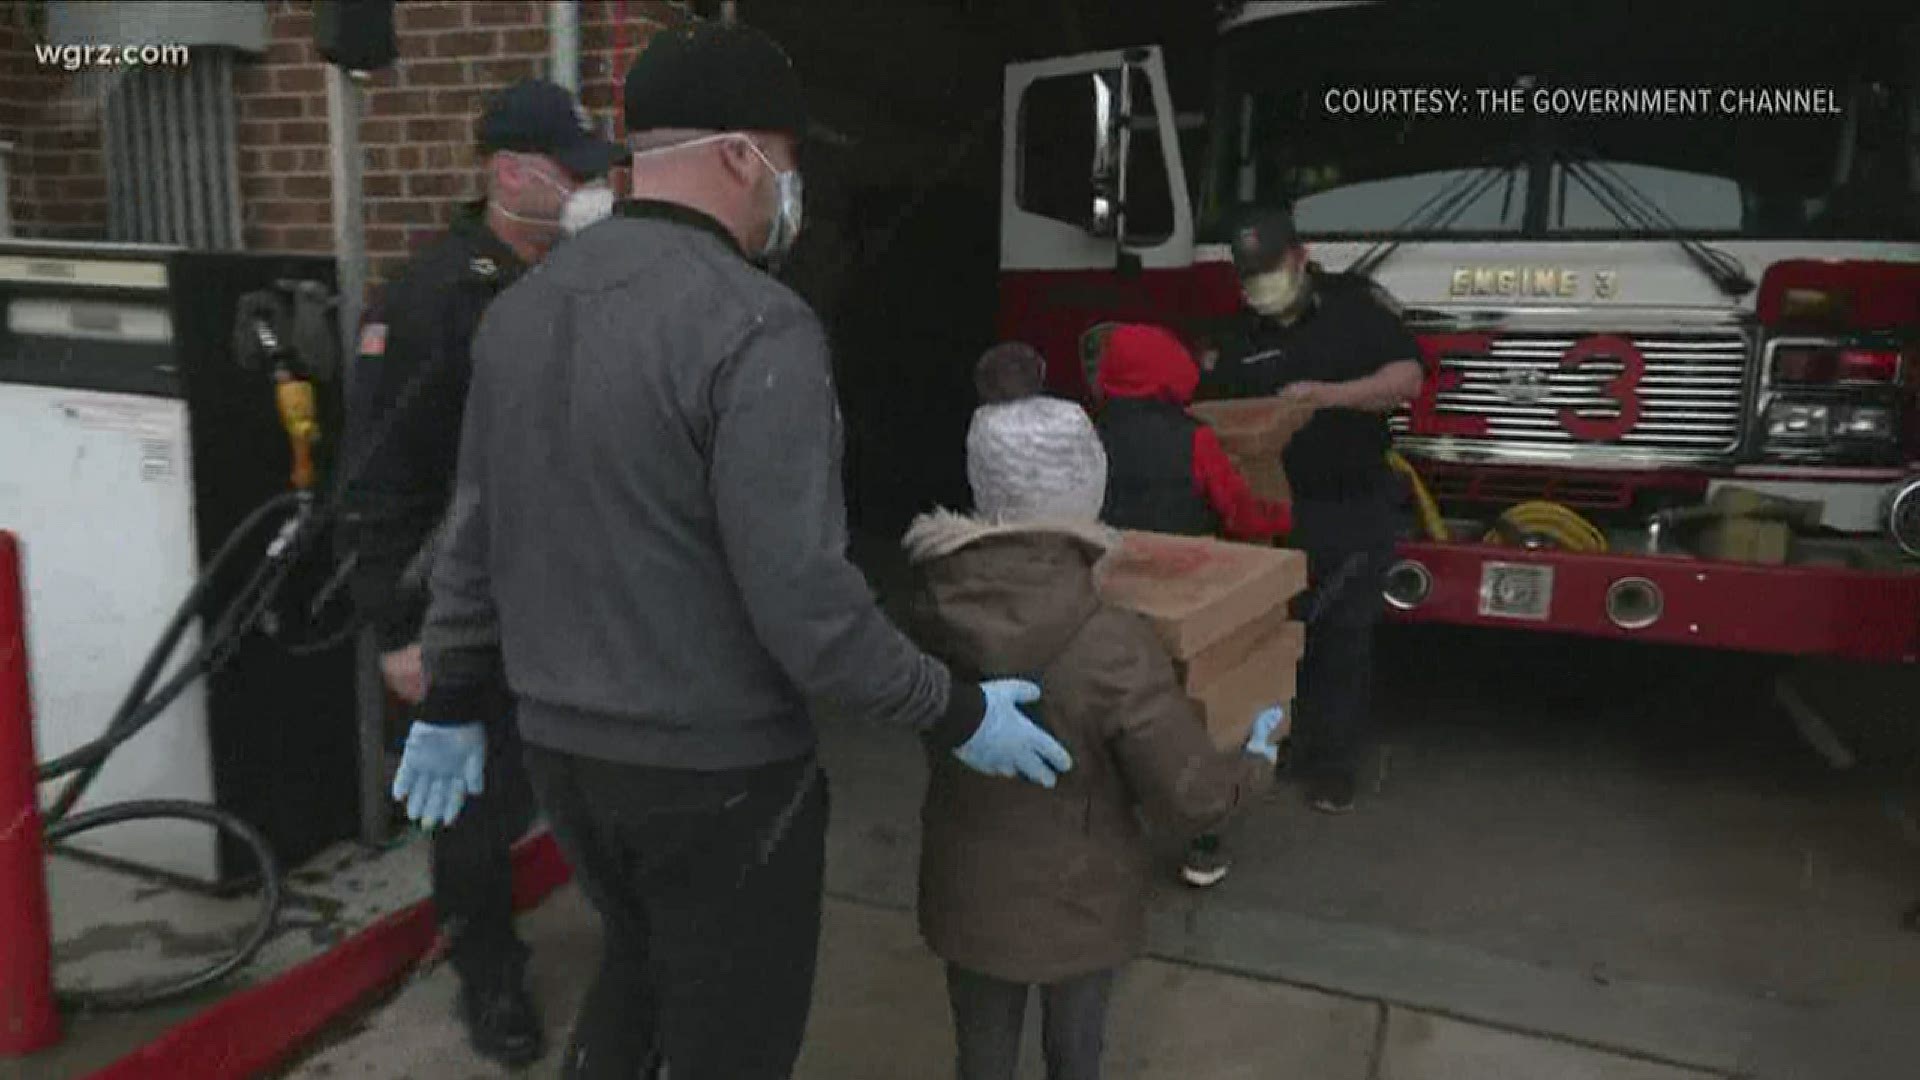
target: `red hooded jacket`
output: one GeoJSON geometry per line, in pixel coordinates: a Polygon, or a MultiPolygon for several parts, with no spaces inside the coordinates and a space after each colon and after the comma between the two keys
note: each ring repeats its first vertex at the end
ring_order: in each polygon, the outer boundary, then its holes
{"type": "MultiPolygon", "coordinates": [[[[1200,379],[1199,369],[1185,346],[1170,332],[1151,325],[1125,325],[1113,329],[1106,340],[1096,375],[1097,388],[1103,398],[1153,398],[1185,408],[1190,405],[1200,379]]],[[[1233,540],[1263,540],[1285,535],[1292,530],[1291,506],[1262,499],[1254,494],[1210,428],[1201,422],[1195,431],[1192,453],[1194,487],[1220,518],[1224,535],[1233,540]]]]}

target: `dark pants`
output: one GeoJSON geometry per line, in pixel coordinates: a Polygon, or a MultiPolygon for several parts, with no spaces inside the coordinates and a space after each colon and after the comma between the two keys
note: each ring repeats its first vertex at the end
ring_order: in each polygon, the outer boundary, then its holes
{"type": "Polygon", "coordinates": [[[1372,733],[1373,638],[1384,609],[1382,592],[1404,518],[1404,493],[1397,484],[1377,495],[1344,501],[1295,501],[1296,528],[1290,543],[1307,555],[1310,586],[1297,609],[1303,617],[1313,617],[1300,667],[1293,738],[1294,766],[1305,775],[1354,774],[1372,733]]]}
{"type": "Polygon", "coordinates": [[[514,929],[511,847],[530,827],[535,805],[515,727],[510,718],[489,728],[485,784],[482,794],[469,800],[454,823],[433,833],[431,843],[432,893],[443,931],[450,941],[449,959],[464,985],[485,993],[521,976],[528,951],[514,929]]]}
{"type": "Polygon", "coordinates": [[[602,923],[602,960],[580,1012],[562,1069],[565,1078],[635,1080],[661,1055],[673,1080],[786,1080],[798,1056],[809,1011],[820,925],[828,796],[825,778],[811,758],[742,771],[703,773],[618,764],[528,747],[527,764],[553,832],[602,923]]]}
{"type": "MultiPolygon", "coordinates": [[[[1015,1080],[1031,985],[1009,982],[948,964],[947,979],[957,1038],[959,1080],[1015,1080]]],[[[1111,969],[1039,987],[1041,998],[1043,1054],[1048,1080],[1099,1080],[1106,1018],[1114,973],[1111,969]]]]}

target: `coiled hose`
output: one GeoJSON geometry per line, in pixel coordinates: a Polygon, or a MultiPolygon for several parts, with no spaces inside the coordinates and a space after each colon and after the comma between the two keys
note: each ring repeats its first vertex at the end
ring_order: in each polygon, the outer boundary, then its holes
{"type": "MultiPolygon", "coordinates": [[[[1545,546],[1576,553],[1598,554],[1608,551],[1608,544],[1604,534],[1582,516],[1561,504],[1543,501],[1533,501],[1516,505],[1503,512],[1483,538],[1483,542],[1503,546],[1545,546]]],[[[1388,466],[1407,480],[1414,500],[1416,521],[1422,534],[1430,541],[1450,540],[1450,533],[1438,505],[1413,465],[1397,452],[1390,450],[1387,455],[1388,466]]]]}
{"type": "Polygon", "coordinates": [[[100,737],[37,768],[40,783],[67,779],[44,814],[46,842],[55,846],[93,829],[138,820],[173,820],[206,825],[237,842],[252,855],[261,887],[259,913],[237,945],[215,963],[177,978],[123,989],[60,992],[61,1004],[69,1009],[120,1010],[172,1001],[216,983],[251,962],[271,936],[283,898],[283,878],[266,838],[249,823],[217,807],[180,800],[136,800],[76,813],[72,809],[96,779],[111,754],[155,721],[194,681],[219,670],[269,606],[305,547],[314,522],[311,499],[304,493],[292,492],[272,498],[249,514],[225,540],[176,611],[100,737]],[[204,614],[215,582],[269,520],[292,511],[263,559],[219,615],[203,643],[161,684],[161,676],[195,618],[204,614]]]}
{"type": "Polygon", "coordinates": [[[1502,513],[1484,538],[1484,542],[1504,546],[1534,547],[1543,546],[1574,553],[1599,554],[1608,551],[1607,538],[1597,527],[1569,508],[1557,503],[1537,501],[1516,505],[1502,513]]]}

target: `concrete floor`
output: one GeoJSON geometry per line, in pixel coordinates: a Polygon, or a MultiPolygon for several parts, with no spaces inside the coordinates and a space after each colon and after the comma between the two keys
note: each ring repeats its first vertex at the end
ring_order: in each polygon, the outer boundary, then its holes
{"type": "MultiPolygon", "coordinates": [[[[415,842],[376,852],[349,843],[337,846],[290,874],[276,931],[249,967],[209,990],[169,1004],[126,1012],[70,1012],[63,1017],[63,1038],[57,1046],[19,1060],[0,1060],[0,1080],[59,1080],[86,1075],[134,1051],[228,994],[289,970],[395,910],[418,901],[426,892],[426,848],[415,842]]],[[[46,864],[53,923],[55,982],[64,990],[126,988],[178,978],[218,962],[257,914],[252,897],[225,901],[164,886],[142,877],[56,855],[46,864]]]]}
{"type": "MultiPolygon", "coordinates": [[[[1806,692],[1861,757],[1850,771],[1832,769],[1769,702],[1769,665],[1710,654],[1642,651],[1573,641],[1417,631],[1387,634],[1382,646],[1381,739],[1359,811],[1339,820],[1308,814],[1285,785],[1234,831],[1235,874],[1207,894],[1165,884],[1156,899],[1151,956],[1128,975],[1112,1021],[1114,1077],[1535,1078],[1734,1076],[1776,1080],[1912,1080],[1920,1046],[1920,936],[1898,929],[1898,915],[1920,896],[1913,675],[1886,681],[1828,669],[1806,692]]],[[[830,914],[803,1077],[944,1076],[952,1047],[938,970],[912,933],[911,914],[923,762],[917,741],[899,732],[840,722],[824,728],[823,753],[836,789],[829,867],[830,914]]],[[[156,975],[216,947],[245,913],[178,897],[62,860],[52,870],[61,981],[70,986],[156,975]]],[[[449,973],[435,971],[345,1033],[298,1074],[461,1080],[496,1074],[466,1054],[451,1018],[449,973]]],[[[418,846],[380,854],[343,851],[302,871],[282,931],[247,979],[281,971],[425,889],[418,846]]],[[[0,1080],[82,1076],[181,1019],[199,1002],[127,1017],[71,1017],[67,1043],[50,1053],[0,1066],[0,1080]]],[[[558,1037],[596,944],[592,920],[569,892],[531,917],[542,994],[558,1037]]]]}
{"type": "MultiPolygon", "coordinates": [[[[1769,666],[1738,658],[1426,631],[1390,634],[1383,646],[1382,741],[1359,811],[1339,820],[1308,814],[1284,785],[1233,833],[1237,870],[1222,887],[1202,895],[1167,884],[1157,899],[1151,958],[1130,972],[1112,1020],[1114,1077],[1500,1078],[1741,1076],[1777,1080],[1910,1080],[1920,1059],[1920,936],[1899,930],[1897,917],[1920,893],[1920,855],[1903,831],[1911,775],[1868,764],[1840,773],[1818,758],[1768,702],[1769,666]]],[[[923,762],[910,736],[855,724],[829,724],[822,740],[836,799],[829,860],[830,913],[803,1077],[944,1076],[952,1049],[937,967],[914,938],[910,919],[923,762]]],[[[491,1074],[466,1054],[448,1012],[452,984],[439,972],[297,1075],[459,1080],[491,1074]]],[[[558,1038],[594,944],[590,920],[570,895],[532,918],[543,988],[558,1038]]],[[[1894,695],[1872,716],[1882,735],[1912,698],[1894,695]]]]}
{"type": "MultiPolygon", "coordinates": [[[[1144,961],[1129,969],[1118,988],[1110,1020],[1106,1075],[1115,1080],[1266,1080],[1273,1077],[1350,1080],[1703,1080],[1712,1075],[1335,995],[1167,963],[1144,961]]],[[[951,1075],[952,1043],[940,968],[920,943],[910,915],[840,900],[827,907],[814,1009],[796,1080],[904,1080],[951,1075]]],[[[343,1040],[290,1073],[291,1080],[481,1080],[501,1073],[468,1051],[451,1009],[456,986],[444,968],[419,982],[343,1040]]],[[[525,920],[535,950],[533,976],[554,1042],[563,1041],[567,1020],[585,987],[578,974],[594,964],[594,919],[571,888],[525,920]]],[[[1036,1080],[1043,1075],[1035,1038],[1028,1038],[1021,1079],[1036,1080]]],[[[552,1075],[551,1059],[528,1070],[528,1075],[552,1075]]]]}

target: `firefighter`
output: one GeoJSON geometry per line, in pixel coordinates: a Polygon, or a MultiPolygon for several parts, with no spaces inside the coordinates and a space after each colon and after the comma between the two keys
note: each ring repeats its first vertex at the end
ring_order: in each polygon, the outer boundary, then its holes
{"type": "Polygon", "coordinates": [[[1415,343],[1387,296],[1368,280],[1325,273],[1311,263],[1289,213],[1274,211],[1253,216],[1233,235],[1232,252],[1248,311],[1237,326],[1226,334],[1207,380],[1210,396],[1280,396],[1313,411],[1284,451],[1284,465],[1294,494],[1292,544],[1308,557],[1310,588],[1301,608],[1316,613],[1301,666],[1293,766],[1306,782],[1308,803],[1324,813],[1345,813],[1355,801],[1357,769],[1369,735],[1374,631],[1382,610],[1382,590],[1405,516],[1406,489],[1387,464],[1389,415],[1419,393],[1424,371],[1415,343]]]}
{"type": "Polygon", "coordinates": [[[815,755],[814,708],[911,727],[974,771],[1049,787],[1074,764],[1066,750],[1018,708],[1041,692],[1028,681],[958,677],[891,627],[847,553],[840,421],[824,329],[805,302],[761,268],[789,251],[803,224],[797,145],[807,125],[799,79],[778,44],[751,27],[698,22],[659,33],[628,71],[623,92],[633,198],[575,237],[495,302],[474,344],[474,375],[446,544],[436,565],[424,639],[429,698],[400,769],[407,791],[426,793],[409,812],[433,821],[456,815],[487,754],[475,731],[480,689],[505,670],[539,801],[603,926],[601,959],[562,1062],[564,1076],[632,1079],[660,1066],[677,1079],[773,1080],[790,1076],[807,1022],[820,925],[828,791],[815,755]]]}
{"type": "MultiPolygon", "coordinates": [[[[586,115],[569,92],[551,82],[527,81],[506,89],[489,104],[478,126],[478,148],[486,160],[486,198],[461,210],[445,233],[412,256],[364,322],[347,417],[348,453],[366,463],[346,496],[358,559],[353,586],[357,603],[377,637],[383,680],[396,697],[417,709],[427,692],[418,638],[427,603],[423,582],[435,528],[449,504],[470,366],[469,346],[485,308],[530,265],[542,259],[558,236],[564,209],[586,196],[622,153],[620,146],[595,136],[586,115]]],[[[432,837],[432,893],[461,983],[460,1011],[475,1049],[511,1067],[530,1063],[541,1055],[542,1030],[524,983],[526,950],[512,926],[510,844],[529,825],[533,804],[503,688],[495,687],[481,713],[491,745],[483,793],[465,816],[432,837]]]]}

